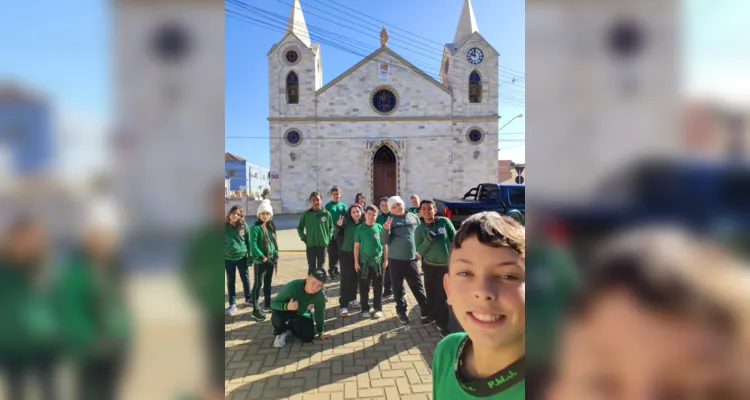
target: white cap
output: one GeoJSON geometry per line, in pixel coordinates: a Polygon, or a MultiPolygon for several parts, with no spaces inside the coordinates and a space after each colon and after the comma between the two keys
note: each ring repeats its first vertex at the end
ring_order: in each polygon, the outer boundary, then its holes
{"type": "Polygon", "coordinates": [[[402,204],[405,208],[405,203],[401,198],[400,196],[393,196],[389,198],[387,203],[389,211],[390,209],[391,211],[392,206],[396,204],[402,204]]]}
{"type": "Polygon", "coordinates": [[[271,201],[268,199],[263,199],[257,210],[257,216],[259,217],[260,214],[264,212],[268,212],[272,217],[273,215],[273,210],[271,205],[271,201]]]}

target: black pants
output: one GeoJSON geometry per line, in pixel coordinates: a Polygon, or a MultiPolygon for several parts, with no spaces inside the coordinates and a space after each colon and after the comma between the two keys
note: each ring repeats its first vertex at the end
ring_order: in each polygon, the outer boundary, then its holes
{"type": "Polygon", "coordinates": [[[78,387],[79,398],[86,400],[109,400],[119,398],[118,393],[118,386],[125,363],[125,350],[105,356],[102,356],[91,359],[81,364],[79,368],[78,387]]]}
{"type": "Polygon", "coordinates": [[[274,335],[279,335],[289,330],[292,334],[303,342],[308,343],[313,341],[315,336],[315,327],[312,318],[298,315],[295,311],[285,311],[273,310],[271,320],[274,331],[274,335]]]}
{"type": "Polygon", "coordinates": [[[312,273],[315,269],[322,269],[324,268],[326,253],[326,247],[307,247],[306,251],[308,266],[308,275],[312,273]]]}
{"type": "Polygon", "coordinates": [[[345,251],[342,250],[340,254],[341,277],[340,286],[340,307],[343,308],[347,307],[351,301],[356,300],[358,285],[359,275],[355,269],[354,264],[354,253],[345,251]]]}
{"type": "Polygon", "coordinates": [[[445,329],[448,323],[448,317],[449,313],[447,303],[447,298],[443,283],[443,277],[448,271],[448,266],[435,266],[428,263],[423,260],[422,263],[424,274],[424,278],[427,302],[429,309],[429,317],[436,322],[437,327],[445,329]]]}
{"type": "Polygon", "coordinates": [[[250,301],[252,297],[250,282],[249,277],[249,272],[247,262],[247,257],[235,261],[225,260],[225,270],[227,279],[228,299],[230,305],[236,305],[236,291],[235,287],[236,275],[236,271],[239,270],[240,278],[242,282],[245,298],[246,301],[250,301]]]}
{"type": "Polygon", "coordinates": [[[385,272],[384,270],[383,285],[383,293],[384,295],[393,293],[392,277],[391,276],[390,269],[390,265],[389,267],[385,272]]]}
{"type": "Polygon", "coordinates": [[[340,237],[335,237],[331,239],[331,240],[327,248],[328,258],[328,271],[329,275],[333,275],[339,271],[340,255],[341,241],[340,237]]]}
{"type": "Polygon", "coordinates": [[[392,281],[397,313],[406,313],[407,309],[404,290],[404,279],[406,281],[420,307],[422,316],[427,316],[429,311],[422,279],[417,266],[417,260],[401,260],[389,259],[389,266],[388,268],[391,272],[392,281]]]}
{"type": "Polygon", "coordinates": [[[4,360],[0,361],[0,371],[5,375],[5,390],[7,399],[17,399],[21,400],[29,398],[26,394],[27,384],[26,380],[29,378],[35,379],[36,386],[40,388],[41,398],[45,400],[57,399],[57,388],[54,370],[56,365],[53,357],[42,357],[40,358],[17,360],[4,360]]]}
{"type": "Polygon", "coordinates": [[[271,285],[274,268],[274,264],[270,262],[260,264],[254,264],[254,273],[255,283],[253,287],[252,295],[253,303],[256,309],[260,309],[259,305],[259,301],[261,286],[263,287],[264,299],[264,306],[270,307],[271,301],[271,285]]]}
{"type": "Polygon", "coordinates": [[[371,286],[373,288],[374,304],[374,311],[382,311],[382,304],[383,282],[384,276],[389,274],[389,270],[385,270],[382,274],[379,275],[369,272],[368,277],[359,280],[360,303],[362,308],[362,312],[370,311],[369,298],[369,292],[371,286]]]}

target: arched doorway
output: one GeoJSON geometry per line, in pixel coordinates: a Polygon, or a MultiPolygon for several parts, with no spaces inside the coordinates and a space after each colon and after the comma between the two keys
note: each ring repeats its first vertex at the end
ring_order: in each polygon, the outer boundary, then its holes
{"type": "Polygon", "coordinates": [[[392,196],[396,195],[397,189],[397,167],[396,156],[390,147],[383,145],[375,153],[373,159],[373,194],[374,196],[373,203],[378,204],[381,197],[392,196]]]}

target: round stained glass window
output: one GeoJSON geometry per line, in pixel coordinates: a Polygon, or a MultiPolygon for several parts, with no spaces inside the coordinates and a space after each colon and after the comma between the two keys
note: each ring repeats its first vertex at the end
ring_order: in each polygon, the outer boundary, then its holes
{"type": "Polygon", "coordinates": [[[482,131],[478,129],[471,129],[467,134],[467,138],[470,143],[474,144],[478,144],[482,142],[484,137],[484,135],[482,131]]]}
{"type": "Polygon", "coordinates": [[[395,94],[390,90],[386,89],[380,89],[375,92],[372,98],[372,105],[376,111],[382,114],[388,114],[392,112],[396,109],[397,105],[397,98],[395,94]]]}
{"type": "Polygon", "coordinates": [[[296,63],[299,57],[297,52],[293,50],[289,50],[291,51],[286,52],[285,57],[287,62],[291,64],[292,64],[296,63]]]}
{"type": "Polygon", "coordinates": [[[297,146],[301,143],[302,139],[302,135],[298,131],[294,130],[291,130],[286,133],[285,140],[289,146],[297,146]]]}

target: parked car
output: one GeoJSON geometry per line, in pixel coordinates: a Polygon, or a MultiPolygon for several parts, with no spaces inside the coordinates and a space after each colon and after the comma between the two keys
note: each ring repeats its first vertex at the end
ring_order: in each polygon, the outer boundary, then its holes
{"type": "Polygon", "coordinates": [[[525,186],[516,184],[483,183],[466,192],[461,199],[447,200],[435,199],[438,214],[451,220],[457,229],[470,215],[485,211],[495,211],[503,215],[509,215],[524,223],[525,217],[525,186]]]}

